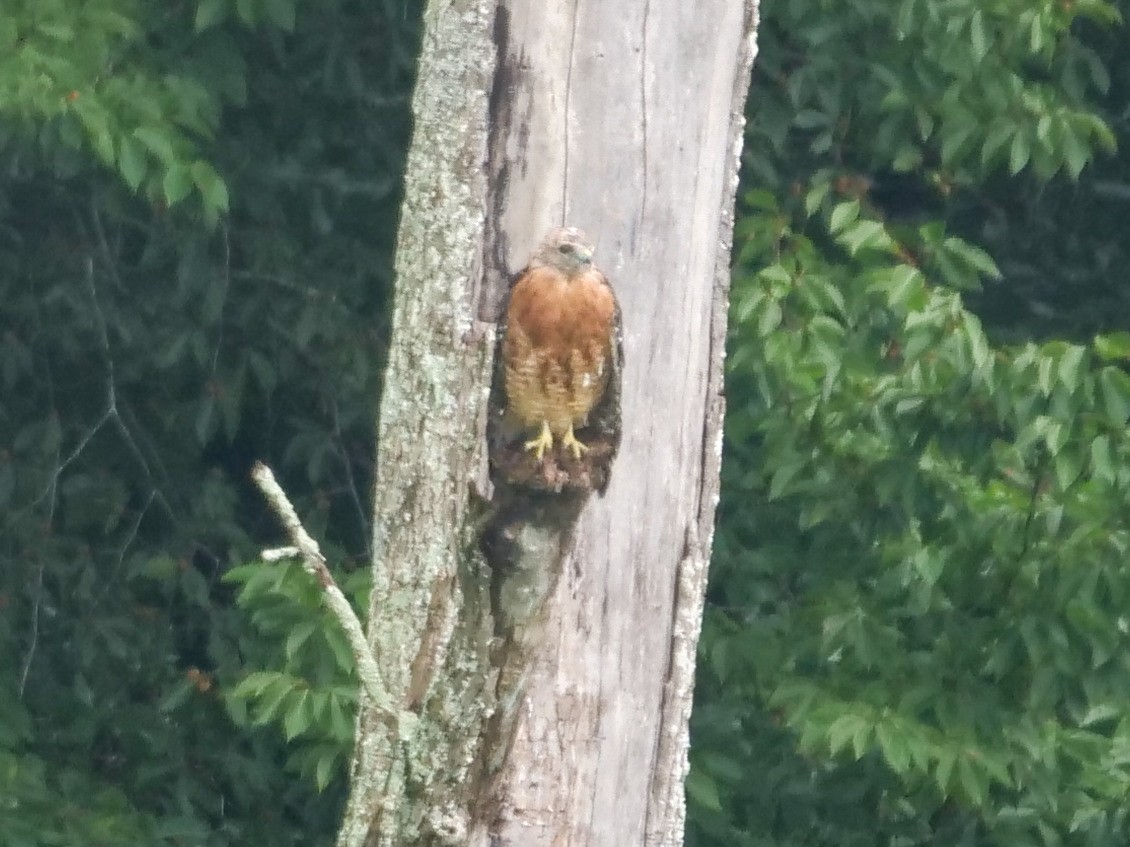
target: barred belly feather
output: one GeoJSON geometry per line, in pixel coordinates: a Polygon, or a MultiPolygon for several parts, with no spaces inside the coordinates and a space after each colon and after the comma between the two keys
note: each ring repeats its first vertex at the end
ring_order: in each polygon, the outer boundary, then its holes
{"type": "Polygon", "coordinates": [[[512,293],[504,345],[506,394],[509,412],[525,427],[535,427],[547,423],[555,438],[564,435],[570,428],[583,426],[606,389],[610,370],[608,365],[614,329],[615,301],[603,277],[596,273],[571,279],[547,269],[535,269],[519,281],[512,293]]]}

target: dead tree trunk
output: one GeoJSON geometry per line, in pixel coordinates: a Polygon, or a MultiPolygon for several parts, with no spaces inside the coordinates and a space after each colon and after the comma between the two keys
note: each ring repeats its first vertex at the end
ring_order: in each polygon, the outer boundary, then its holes
{"type": "Polygon", "coordinates": [[[674,845],[683,842],[683,787],[694,658],[717,496],[722,416],[721,379],[733,199],[756,13],[754,0],[624,0],[613,9],[599,0],[546,5],[505,0],[434,0],[429,4],[414,108],[416,119],[399,240],[393,338],[381,407],[375,504],[374,585],[367,636],[379,668],[380,707],[366,697],[359,722],[351,794],[338,845],[674,845]],[[484,556],[480,538],[500,509],[490,498],[484,433],[493,348],[491,330],[506,281],[549,227],[564,223],[585,228],[621,300],[624,317],[623,441],[606,497],[587,501],[574,527],[510,529],[522,541],[522,581],[484,556]],[[503,597],[522,597],[523,611],[499,608],[503,597]]]}

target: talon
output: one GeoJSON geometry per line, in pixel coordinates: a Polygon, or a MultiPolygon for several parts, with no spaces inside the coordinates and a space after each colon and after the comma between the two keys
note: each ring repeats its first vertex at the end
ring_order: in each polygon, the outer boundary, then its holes
{"type": "Polygon", "coordinates": [[[533,451],[537,460],[540,461],[543,457],[546,450],[553,448],[553,437],[549,427],[548,422],[543,422],[539,435],[535,439],[525,442],[524,447],[527,451],[533,451]]]}
{"type": "Polygon", "coordinates": [[[575,459],[580,459],[583,453],[589,450],[588,446],[577,440],[574,434],[572,425],[571,424],[562,439],[562,445],[571,450],[575,459]]]}

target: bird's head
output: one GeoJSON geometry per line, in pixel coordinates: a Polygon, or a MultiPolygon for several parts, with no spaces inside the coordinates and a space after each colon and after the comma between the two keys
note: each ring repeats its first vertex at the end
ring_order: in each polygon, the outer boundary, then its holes
{"type": "Polygon", "coordinates": [[[536,263],[554,268],[570,276],[584,271],[591,267],[593,258],[593,248],[588,244],[584,233],[573,227],[563,227],[550,230],[533,257],[536,263]]]}

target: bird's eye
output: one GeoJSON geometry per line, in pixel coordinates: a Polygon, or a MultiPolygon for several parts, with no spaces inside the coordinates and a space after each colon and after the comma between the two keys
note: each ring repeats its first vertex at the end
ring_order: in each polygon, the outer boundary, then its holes
{"type": "Polygon", "coordinates": [[[567,243],[563,243],[558,246],[558,250],[562,253],[567,255],[572,254],[576,252],[576,248],[573,244],[567,243]]]}

